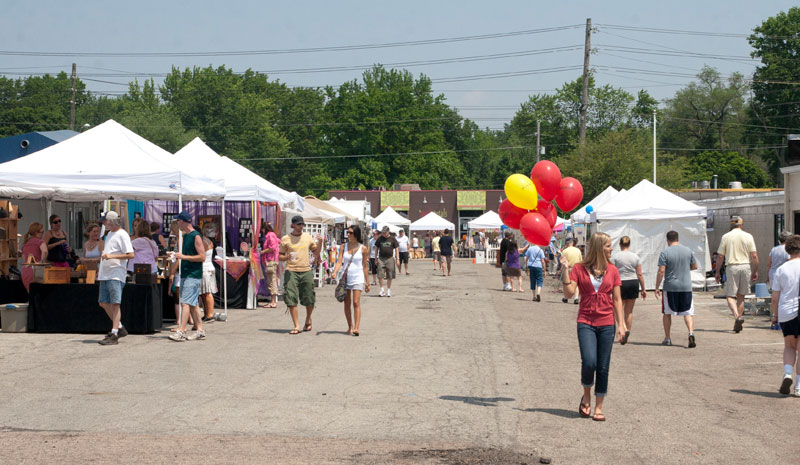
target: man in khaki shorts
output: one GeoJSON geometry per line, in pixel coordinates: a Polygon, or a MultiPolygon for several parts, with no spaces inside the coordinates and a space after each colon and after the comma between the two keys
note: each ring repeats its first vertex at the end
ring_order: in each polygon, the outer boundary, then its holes
{"type": "Polygon", "coordinates": [[[749,291],[750,281],[755,282],[758,278],[758,269],[759,263],[755,243],[752,235],[742,230],[743,222],[741,217],[731,216],[731,230],[723,236],[718,251],[715,279],[718,284],[721,280],[720,269],[727,258],[726,273],[725,294],[728,305],[735,319],[733,331],[738,334],[743,327],[744,297],[749,291]]]}

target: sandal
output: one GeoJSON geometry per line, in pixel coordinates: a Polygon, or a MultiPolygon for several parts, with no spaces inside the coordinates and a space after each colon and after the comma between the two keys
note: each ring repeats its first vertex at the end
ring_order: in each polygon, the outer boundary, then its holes
{"type": "Polygon", "coordinates": [[[606,421],[606,418],[603,413],[595,413],[595,414],[592,418],[592,420],[597,421],[606,421]]]}
{"type": "Polygon", "coordinates": [[[313,324],[309,323],[305,325],[303,329],[304,332],[311,331],[312,329],[312,325],[313,324]]]}
{"type": "Polygon", "coordinates": [[[353,336],[359,336],[359,331],[353,331],[353,336]]]}
{"type": "Polygon", "coordinates": [[[621,345],[625,345],[627,342],[630,335],[630,331],[626,331],[623,337],[621,338],[620,343],[621,345]]]}
{"type": "Polygon", "coordinates": [[[301,331],[299,329],[295,328],[296,329],[292,329],[289,333],[291,335],[295,335],[300,334],[301,331]]]}
{"type": "Polygon", "coordinates": [[[591,404],[589,403],[584,403],[583,400],[583,396],[582,396],[580,401],[579,410],[579,415],[584,418],[587,418],[591,416],[591,404]]]}

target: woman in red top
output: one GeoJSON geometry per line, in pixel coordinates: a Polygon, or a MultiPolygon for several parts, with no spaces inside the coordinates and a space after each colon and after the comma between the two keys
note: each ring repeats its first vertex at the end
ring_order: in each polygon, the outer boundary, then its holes
{"type": "MultiPolygon", "coordinates": [[[[588,244],[588,251],[583,262],[575,265],[568,275],[562,277],[564,296],[572,296],[578,289],[581,297],[577,321],[577,332],[582,361],[581,380],[584,392],[580,402],[579,413],[582,417],[591,417],[591,387],[596,382],[595,392],[596,402],[593,421],[605,421],[603,410],[603,400],[607,393],[610,359],[615,332],[620,343],[626,331],[620,290],[621,282],[618,270],[609,260],[612,253],[612,243],[610,237],[604,233],[597,232],[592,235],[588,244]],[[615,320],[619,325],[615,330],[615,320]]],[[[566,257],[561,257],[562,268],[567,269],[566,257]]]]}

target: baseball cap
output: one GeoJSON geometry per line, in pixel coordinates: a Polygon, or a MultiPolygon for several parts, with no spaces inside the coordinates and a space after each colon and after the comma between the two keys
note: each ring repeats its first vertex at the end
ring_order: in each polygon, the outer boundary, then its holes
{"type": "Polygon", "coordinates": [[[381,230],[383,233],[391,231],[389,230],[391,229],[387,226],[383,226],[382,230],[381,230]]]}
{"type": "Polygon", "coordinates": [[[296,215],[292,217],[291,222],[292,225],[300,224],[304,224],[304,220],[302,216],[298,215],[296,215]]]}
{"type": "Polygon", "coordinates": [[[188,223],[192,223],[192,218],[190,214],[186,211],[181,211],[175,218],[176,220],[188,223]]]}
{"type": "Polygon", "coordinates": [[[732,216],[730,220],[730,223],[733,225],[738,225],[743,223],[743,221],[741,217],[739,216],[732,216]]]}
{"type": "Polygon", "coordinates": [[[106,212],[103,218],[105,220],[115,220],[119,219],[119,215],[117,212],[113,211],[109,211],[107,212],[106,212]]]}

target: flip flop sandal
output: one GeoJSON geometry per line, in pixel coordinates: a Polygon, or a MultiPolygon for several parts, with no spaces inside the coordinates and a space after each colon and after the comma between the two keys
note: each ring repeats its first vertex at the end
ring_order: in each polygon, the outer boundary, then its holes
{"type": "Polygon", "coordinates": [[[586,418],[590,417],[591,415],[591,404],[587,403],[583,403],[583,395],[580,401],[579,408],[578,412],[581,417],[586,418]],[[583,410],[586,409],[585,411],[583,410]]]}
{"type": "Polygon", "coordinates": [[[303,332],[311,331],[312,329],[312,325],[310,324],[304,325],[303,332]]]}
{"type": "Polygon", "coordinates": [[[630,331],[626,331],[623,337],[620,342],[621,345],[625,345],[627,342],[630,335],[630,331]]]}
{"type": "Polygon", "coordinates": [[[601,421],[606,421],[606,416],[605,418],[604,414],[600,413],[601,414],[596,414],[591,418],[595,421],[598,421],[603,422],[601,421]]]}
{"type": "Polygon", "coordinates": [[[296,335],[301,333],[301,331],[297,329],[292,329],[288,334],[292,335],[296,335]]]}

